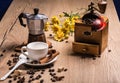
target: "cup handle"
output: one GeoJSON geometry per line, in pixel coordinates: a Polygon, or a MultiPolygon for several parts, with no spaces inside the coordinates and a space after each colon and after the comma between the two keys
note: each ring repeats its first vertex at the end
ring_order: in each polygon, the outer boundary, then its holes
{"type": "Polygon", "coordinates": [[[28,57],[28,55],[23,51],[28,49],[26,48],[28,47],[24,46],[21,48],[22,55],[23,54],[28,57]]]}

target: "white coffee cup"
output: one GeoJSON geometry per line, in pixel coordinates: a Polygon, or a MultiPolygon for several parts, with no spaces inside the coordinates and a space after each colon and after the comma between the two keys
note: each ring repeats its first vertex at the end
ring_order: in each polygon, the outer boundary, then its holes
{"type": "Polygon", "coordinates": [[[33,43],[29,43],[27,46],[23,46],[21,49],[21,52],[29,58],[29,59],[34,60],[39,60],[47,55],[48,51],[48,44],[44,42],[31,42],[33,43]],[[23,51],[26,50],[27,50],[27,53],[23,51]]]}

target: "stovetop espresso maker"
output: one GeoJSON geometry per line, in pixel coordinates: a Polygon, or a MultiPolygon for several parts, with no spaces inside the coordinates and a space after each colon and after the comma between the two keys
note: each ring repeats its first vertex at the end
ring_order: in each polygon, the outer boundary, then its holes
{"type": "Polygon", "coordinates": [[[36,41],[39,41],[46,42],[45,34],[44,33],[44,29],[43,31],[44,27],[46,21],[47,22],[48,17],[46,15],[42,14],[38,14],[39,10],[38,8],[34,8],[34,14],[25,13],[21,13],[19,16],[19,20],[21,25],[25,27],[26,27],[26,24],[23,23],[23,19],[24,17],[27,21],[27,24],[29,32],[28,43],[36,41]]]}

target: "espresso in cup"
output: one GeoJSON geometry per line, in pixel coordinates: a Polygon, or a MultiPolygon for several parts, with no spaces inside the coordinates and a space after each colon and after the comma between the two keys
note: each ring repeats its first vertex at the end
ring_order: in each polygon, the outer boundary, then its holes
{"type": "Polygon", "coordinates": [[[48,44],[44,42],[33,42],[29,43],[27,46],[23,46],[21,49],[21,52],[29,58],[29,59],[34,60],[39,60],[47,55],[48,51],[48,44]],[[24,50],[27,50],[27,52],[24,52],[24,50]]]}

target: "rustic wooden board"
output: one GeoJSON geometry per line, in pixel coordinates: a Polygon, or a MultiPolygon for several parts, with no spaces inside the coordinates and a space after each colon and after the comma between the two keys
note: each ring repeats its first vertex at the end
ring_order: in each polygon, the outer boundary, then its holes
{"type": "MultiPolygon", "coordinates": [[[[55,64],[54,68],[56,69],[59,67],[63,67],[68,68],[68,71],[62,74],[66,77],[65,78],[64,80],[59,82],[60,83],[119,83],[120,81],[120,56],[120,48],[119,50],[120,44],[120,37],[119,39],[120,31],[120,25],[119,20],[116,13],[114,5],[112,0],[108,0],[108,3],[106,12],[104,15],[108,17],[109,21],[109,29],[108,46],[104,52],[102,53],[101,57],[94,60],[91,58],[81,58],[80,55],[76,54],[73,54],[72,49],[72,43],[74,40],[73,36],[72,36],[68,39],[68,43],[65,43],[65,41],[61,42],[57,42],[50,38],[49,35],[52,32],[46,32],[46,36],[48,41],[52,42],[54,48],[60,52],[60,54],[55,64]],[[108,50],[111,50],[111,52],[108,52],[108,50]]],[[[13,51],[12,47],[15,45],[19,45],[23,43],[23,42],[27,42],[27,35],[28,33],[27,28],[22,28],[22,27],[19,23],[18,19],[17,18],[20,13],[24,11],[24,12],[29,13],[33,13],[33,8],[38,7],[36,8],[40,8],[40,12],[46,14],[49,18],[55,15],[62,13],[63,11],[70,12],[71,10],[75,10],[76,8],[87,7],[90,1],[76,0],[14,0],[4,17],[0,23],[0,44],[2,41],[3,37],[6,30],[8,30],[6,39],[2,46],[0,53],[2,53],[2,51],[4,48],[8,48],[10,49],[5,52],[3,57],[0,57],[0,77],[2,77],[8,70],[8,66],[5,66],[9,58],[10,60],[10,56],[13,52],[13,51]],[[9,33],[9,31],[12,26],[13,28],[9,33]]],[[[45,81],[45,83],[52,83],[48,74],[48,72],[46,72],[43,77],[45,81]]],[[[8,82],[8,78],[7,80],[0,82],[1,83],[6,83],[8,82]]]]}

